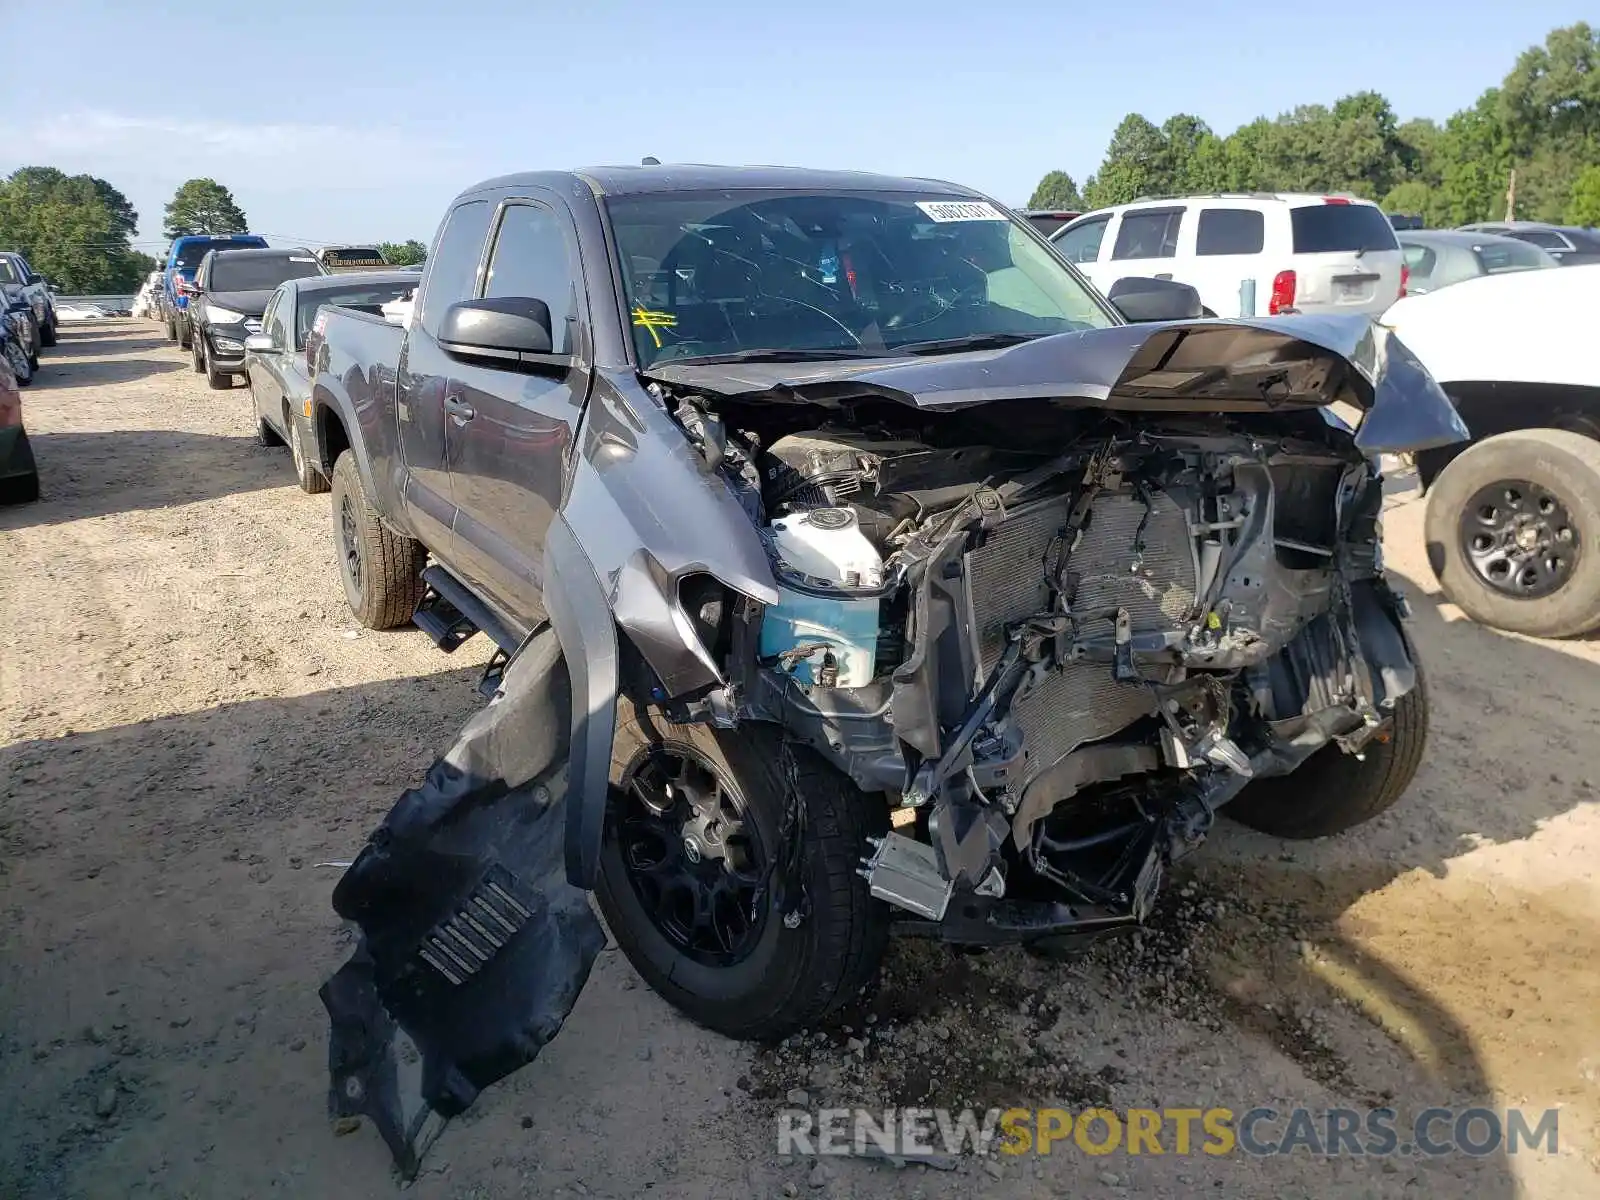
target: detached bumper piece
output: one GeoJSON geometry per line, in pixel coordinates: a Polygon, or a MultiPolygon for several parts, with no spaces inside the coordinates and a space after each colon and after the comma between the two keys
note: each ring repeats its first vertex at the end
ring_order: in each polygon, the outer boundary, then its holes
{"type": "Polygon", "coordinates": [[[570,685],[555,636],[547,631],[534,637],[511,662],[490,705],[468,722],[449,751],[434,762],[421,786],[406,791],[334,890],[333,907],[362,931],[357,951],[320,991],[330,1018],[330,1110],[333,1116],[370,1118],[389,1147],[402,1177],[413,1179],[427,1150],[449,1121],[472,1104],[482,1089],[529,1063],[557,1035],[584,985],[605,938],[584,892],[566,883],[564,861],[566,770],[570,729],[570,685]]]}

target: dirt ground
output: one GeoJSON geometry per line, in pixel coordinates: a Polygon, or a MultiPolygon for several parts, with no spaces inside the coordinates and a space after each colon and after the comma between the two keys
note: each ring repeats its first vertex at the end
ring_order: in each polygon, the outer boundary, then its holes
{"type": "MultiPolygon", "coordinates": [[[[1600,756],[1600,641],[1547,644],[1480,629],[1438,598],[1420,554],[1421,503],[1397,493],[1388,520],[1388,554],[1415,601],[1415,635],[1431,673],[1435,717],[1428,761],[1409,795],[1388,815],[1346,838],[1290,845],[1224,824],[1170,893],[1152,930],[1065,965],[1013,952],[959,957],[932,946],[897,945],[879,993],[837,1029],[770,1051],[730,1043],[692,1027],[646,989],[615,950],[606,950],[568,1026],[534,1066],[493,1089],[443,1136],[413,1189],[419,1196],[904,1197],[1218,1194],[1243,1197],[1446,1195],[1568,1198],[1600,1194],[1600,756]],[[1559,1153],[1377,1160],[1080,1154],[960,1162],[955,1170],[777,1157],[774,1112],[796,1088],[813,1104],[1212,1106],[1560,1107],[1559,1153]]],[[[0,519],[0,1197],[384,1197],[397,1191],[385,1151],[370,1127],[336,1137],[326,1115],[326,1024],[315,990],[351,948],[328,900],[343,860],[474,708],[482,645],[443,656],[415,629],[376,635],[353,625],[336,580],[326,500],[294,488],[286,452],[256,446],[246,392],[213,393],[150,323],[122,321],[68,329],[24,401],[46,499],[0,519]]]]}

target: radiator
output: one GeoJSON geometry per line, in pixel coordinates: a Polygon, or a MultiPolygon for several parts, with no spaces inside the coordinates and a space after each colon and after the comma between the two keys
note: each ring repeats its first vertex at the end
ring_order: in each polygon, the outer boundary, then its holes
{"type": "MultiPolygon", "coordinates": [[[[1130,491],[1102,495],[1093,503],[1080,545],[1070,558],[1069,569],[1080,576],[1073,607],[1088,632],[1105,632],[1088,623],[1120,607],[1128,610],[1134,632],[1184,630],[1196,601],[1196,578],[1189,531],[1182,509],[1166,493],[1152,493],[1150,508],[1130,491]],[[1140,571],[1133,572],[1136,540],[1143,542],[1140,571]]],[[[968,557],[967,566],[979,660],[985,677],[1003,655],[1007,626],[1048,608],[1050,592],[1045,570],[1058,562],[1072,498],[1060,496],[1017,510],[968,557]]],[[[1108,737],[1155,710],[1148,688],[1113,681],[1108,663],[1081,663],[1048,673],[1017,699],[1013,711],[1025,739],[1024,785],[1083,743],[1108,737]]]]}

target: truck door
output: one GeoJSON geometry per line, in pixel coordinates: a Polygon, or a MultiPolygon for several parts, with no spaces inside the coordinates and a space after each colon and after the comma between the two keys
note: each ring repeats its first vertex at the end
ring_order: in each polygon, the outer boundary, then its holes
{"type": "Polygon", "coordinates": [[[493,207],[489,201],[479,200],[460,204],[448,214],[433,253],[413,324],[403,341],[396,382],[398,441],[406,464],[405,507],[423,543],[448,562],[453,558],[456,505],[449,474],[445,398],[461,365],[438,348],[435,338],[441,318],[451,305],[475,296],[493,207]]]}
{"type": "MultiPolygon", "coordinates": [[[[559,505],[566,461],[587,388],[588,372],[580,366],[565,370],[509,370],[495,366],[460,363],[454,369],[445,404],[452,490],[457,504],[454,550],[457,566],[469,582],[521,623],[543,618],[542,573],[545,534],[559,505]]],[[[575,353],[580,332],[581,290],[575,231],[563,205],[551,196],[510,199],[500,206],[480,293],[485,298],[524,297],[545,301],[551,314],[553,353],[575,353]]]]}

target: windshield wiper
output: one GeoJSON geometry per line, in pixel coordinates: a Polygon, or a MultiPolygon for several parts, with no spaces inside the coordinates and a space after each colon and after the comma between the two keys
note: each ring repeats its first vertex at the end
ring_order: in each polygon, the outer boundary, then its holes
{"type": "Polygon", "coordinates": [[[686,356],[657,361],[653,366],[664,367],[675,365],[706,365],[748,363],[824,362],[845,359],[891,357],[887,351],[858,348],[805,349],[789,348],[759,348],[742,351],[718,354],[686,356]]]}
{"type": "Polygon", "coordinates": [[[971,335],[903,344],[892,347],[894,353],[915,355],[1002,348],[1037,339],[1047,334],[1001,333],[984,333],[971,335]]]}

